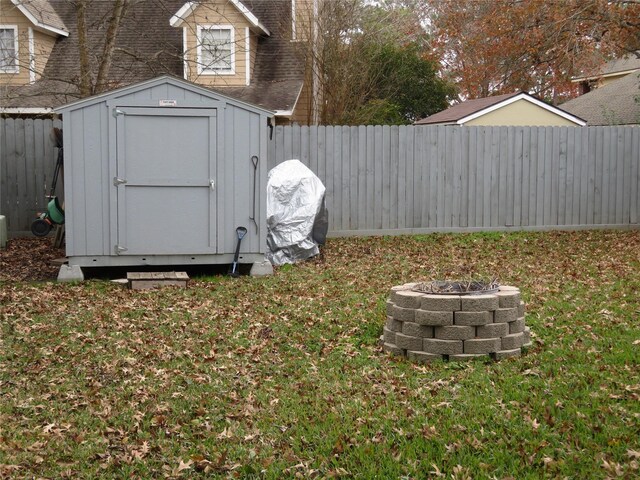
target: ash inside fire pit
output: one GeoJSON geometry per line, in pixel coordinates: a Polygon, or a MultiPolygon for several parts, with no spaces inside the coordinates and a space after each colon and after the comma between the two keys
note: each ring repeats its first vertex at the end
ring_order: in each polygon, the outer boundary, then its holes
{"type": "Polygon", "coordinates": [[[500,286],[496,277],[489,280],[480,279],[476,280],[448,281],[435,280],[430,282],[420,283],[416,284],[412,289],[413,291],[432,294],[445,295],[463,295],[496,293],[500,286]]]}

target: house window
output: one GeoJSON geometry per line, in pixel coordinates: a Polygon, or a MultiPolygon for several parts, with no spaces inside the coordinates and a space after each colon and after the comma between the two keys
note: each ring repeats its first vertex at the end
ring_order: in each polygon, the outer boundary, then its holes
{"type": "Polygon", "coordinates": [[[0,25],[0,73],[18,73],[18,49],[17,26],[8,26],[0,25]]]}
{"type": "Polygon", "coordinates": [[[235,59],[234,28],[231,26],[198,26],[198,69],[200,74],[235,74],[235,59]]]}

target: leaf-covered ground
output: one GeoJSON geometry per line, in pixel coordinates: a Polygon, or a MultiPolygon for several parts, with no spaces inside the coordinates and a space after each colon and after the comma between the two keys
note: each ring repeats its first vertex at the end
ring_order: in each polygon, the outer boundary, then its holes
{"type": "Polygon", "coordinates": [[[32,237],[9,240],[6,249],[0,249],[0,281],[38,281],[56,279],[59,270],[59,266],[50,265],[50,261],[65,256],[64,248],[58,249],[52,247],[52,237],[41,238],[32,237]]]}
{"type": "Polygon", "coordinates": [[[201,277],[187,288],[137,292],[97,279],[81,284],[0,282],[0,477],[19,478],[202,478],[223,477],[246,478],[639,478],[640,468],[640,232],[603,232],[452,235],[329,240],[322,259],[280,269],[270,278],[201,277]],[[409,281],[496,274],[503,284],[519,285],[528,306],[527,322],[535,335],[533,346],[523,357],[500,362],[442,363],[420,366],[383,354],[377,343],[385,319],[384,306],[389,287],[409,281]]]}

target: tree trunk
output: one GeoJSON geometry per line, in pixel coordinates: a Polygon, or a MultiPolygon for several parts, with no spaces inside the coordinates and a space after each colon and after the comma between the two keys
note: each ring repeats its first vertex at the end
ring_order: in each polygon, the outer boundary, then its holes
{"type": "Polygon", "coordinates": [[[115,0],[111,18],[110,18],[106,35],[103,51],[101,58],[95,86],[94,93],[100,93],[108,89],[108,77],[115,49],[117,36],[120,24],[122,19],[126,13],[128,5],[127,0],[115,0]]]}
{"type": "Polygon", "coordinates": [[[79,88],[81,97],[86,97],[91,95],[91,84],[89,54],[89,47],[87,38],[86,15],[86,0],[79,0],[76,7],[77,11],[78,44],[80,63],[80,77],[79,88]]]}

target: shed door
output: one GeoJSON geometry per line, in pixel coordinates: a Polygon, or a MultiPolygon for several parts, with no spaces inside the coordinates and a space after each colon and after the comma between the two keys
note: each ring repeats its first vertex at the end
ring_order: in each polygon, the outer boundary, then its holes
{"type": "Polygon", "coordinates": [[[116,111],[117,177],[113,179],[117,187],[117,244],[114,252],[121,255],[161,254],[203,254],[216,253],[217,245],[216,220],[216,109],[118,107],[116,111]]]}

